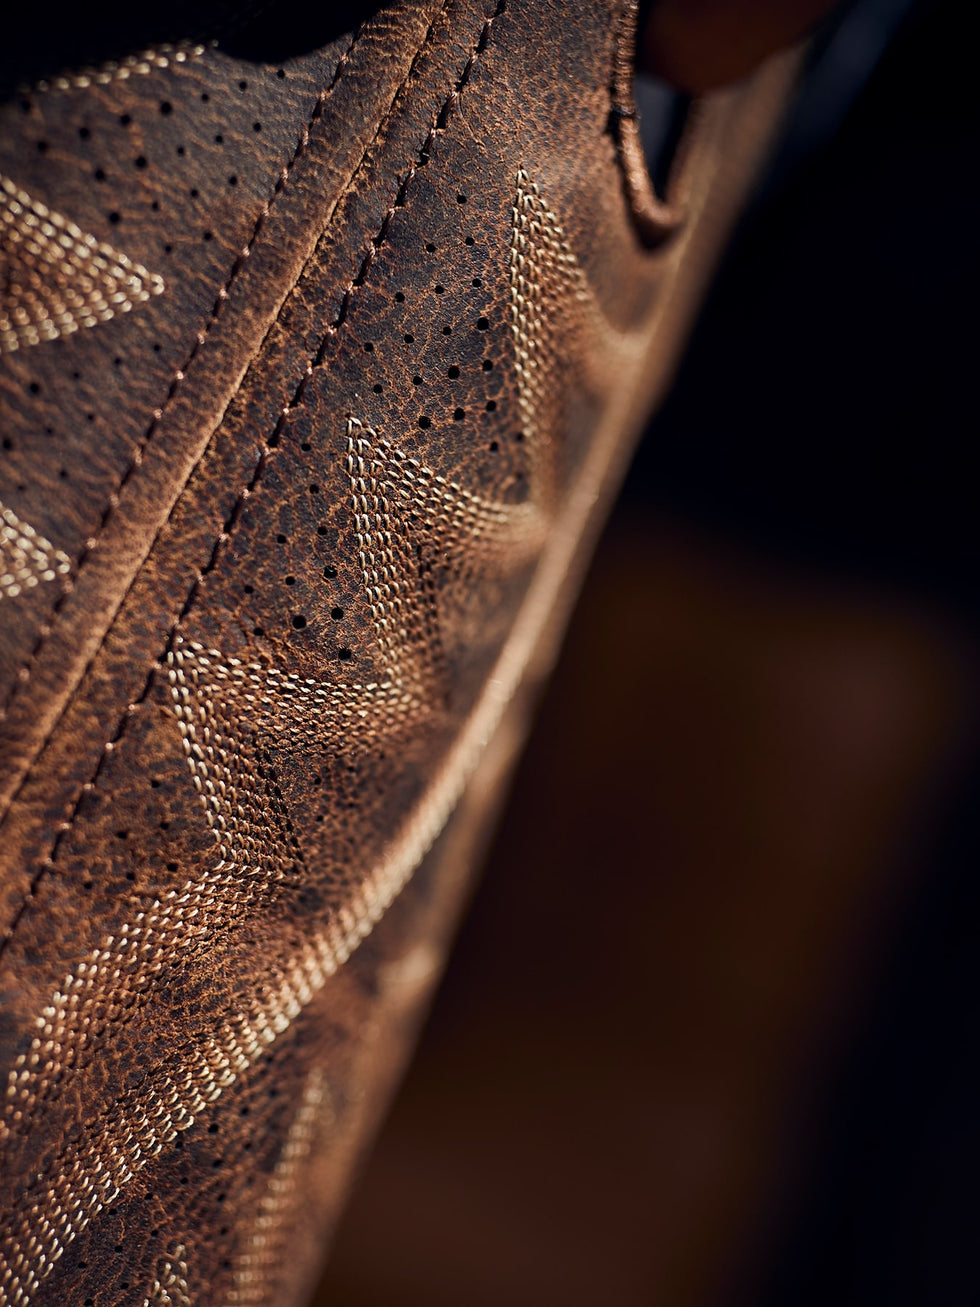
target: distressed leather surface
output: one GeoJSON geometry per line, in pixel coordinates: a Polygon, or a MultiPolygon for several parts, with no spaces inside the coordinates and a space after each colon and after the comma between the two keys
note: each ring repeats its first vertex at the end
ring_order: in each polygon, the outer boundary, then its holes
{"type": "Polygon", "coordinates": [[[207,43],[163,48],[27,89],[0,106],[2,533],[0,540],[0,1085],[0,1303],[302,1303],[355,1158],[383,1104],[436,971],[478,842],[629,445],[665,377],[782,100],[784,71],[706,104],[668,211],[639,195],[622,102],[629,19],[618,4],[509,3],[395,4],[328,47],[266,66],[207,43]]]}

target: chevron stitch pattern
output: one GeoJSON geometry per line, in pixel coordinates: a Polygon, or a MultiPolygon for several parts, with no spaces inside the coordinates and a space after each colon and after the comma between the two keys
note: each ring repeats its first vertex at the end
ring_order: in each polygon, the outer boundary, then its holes
{"type": "Polygon", "coordinates": [[[105,242],[81,230],[74,222],[32,197],[8,177],[0,173],[0,354],[8,353],[108,321],[163,292],[165,281],[105,242]]]}
{"type": "MultiPolygon", "coordinates": [[[[189,772],[216,842],[216,859],[180,887],[139,907],[122,929],[72,966],[37,1018],[35,1038],[10,1070],[0,1123],[0,1144],[26,1131],[30,1121],[101,1057],[120,1022],[134,1022],[164,977],[215,951],[254,913],[267,910],[287,885],[311,873],[270,793],[268,752],[309,748],[388,748],[438,722],[443,696],[441,663],[432,653],[433,601],[420,589],[415,537],[432,540],[442,568],[467,582],[481,571],[502,576],[539,555],[549,527],[554,491],[541,405],[543,381],[556,359],[542,308],[544,284],[580,303],[588,288],[557,221],[522,168],[518,173],[508,265],[519,402],[531,459],[527,499],[519,502],[487,501],[400,451],[355,417],[347,419],[342,474],[350,500],[360,575],[383,673],[376,680],[320,680],[232,658],[179,637],[168,655],[167,673],[189,772]]],[[[313,928],[270,949],[253,988],[229,993],[224,1008],[164,1061],[147,1066],[139,1084],[96,1112],[15,1200],[0,1250],[0,1305],[26,1307],[67,1246],[146,1168],[226,1092],[290,1026],[383,915],[443,828],[508,699],[507,681],[494,677],[432,776],[420,802],[403,814],[378,861],[353,887],[340,879],[313,928]]],[[[188,1302],[182,1250],[147,1302],[188,1302]]]]}
{"type": "Polygon", "coordinates": [[[71,561],[65,553],[58,549],[0,500],[0,597],[14,598],[41,583],[49,581],[70,571],[71,561]]]}

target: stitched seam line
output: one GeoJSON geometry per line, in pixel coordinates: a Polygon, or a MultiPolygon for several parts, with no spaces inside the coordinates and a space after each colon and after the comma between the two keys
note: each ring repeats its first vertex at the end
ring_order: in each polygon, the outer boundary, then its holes
{"type": "MultiPolygon", "coordinates": [[[[362,284],[389,230],[395,212],[406,205],[409,187],[419,168],[426,165],[436,134],[447,126],[460,93],[470,78],[476,60],[485,48],[493,22],[505,9],[507,0],[500,0],[494,12],[485,22],[479,38],[465,65],[461,75],[434,119],[418,157],[398,189],[394,203],[385,215],[378,233],[370,243],[357,274],[346,290],[336,317],[325,331],[318,350],[296,388],[293,402],[281,414],[257,462],[250,481],[241,493],[223,531],[216,540],[208,563],[190,589],[182,609],[168,636],[166,649],[148,675],[142,693],[125,711],[114,736],[106,745],[93,773],[93,779],[82,788],[73,807],[70,817],[60,825],[49,858],[41,865],[14,923],[10,938],[46,869],[54,863],[62,840],[74,823],[83,794],[93,787],[107,759],[122,736],[137,706],[150,692],[158,669],[172,644],[181,622],[191,609],[205,575],[214,569],[223,546],[240,517],[242,507],[260,480],[268,459],[270,449],[275,447],[285,418],[292,407],[301,403],[310,378],[322,362],[327,343],[345,321],[354,290],[362,284]]],[[[24,1201],[38,1182],[26,1186],[13,1210],[14,1214],[22,1210],[24,1201]]],[[[93,1120],[105,1119],[116,1104],[103,1109],[93,1120]]],[[[6,945],[0,944],[0,956],[6,945]]]]}
{"type": "MultiPolygon", "coordinates": [[[[443,6],[439,14],[431,22],[416,52],[405,78],[398,87],[390,103],[384,121],[388,119],[393,107],[408,81],[409,81],[426,46],[438,20],[449,6],[452,0],[443,0],[443,6]]],[[[5,812],[0,817],[0,826],[2,826],[14,804],[17,800],[27,779],[27,773],[24,774],[10,798],[5,812]]],[[[112,625],[111,621],[89,660],[82,674],[82,680],[87,674],[104,647],[105,639],[112,625]]],[[[380,124],[371,140],[362,152],[361,158],[351,177],[355,176],[362,166],[368,150],[376,142],[380,124]]],[[[369,26],[365,24],[358,30],[345,55],[349,56],[350,52],[369,26]]],[[[48,732],[36,751],[36,755],[40,754],[47,745],[54,731],[57,727],[57,723],[48,732]]],[[[322,93],[325,97],[338,82],[343,69],[339,64],[330,86],[322,93]]],[[[203,457],[203,454],[190,470],[182,488],[186,488],[187,484],[199,467],[203,457]]],[[[224,420],[231,402],[231,400],[222,413],[212,432],[211,439],[224,420]]],[[[135,579],[132,578],[121,598],[116,613],[130,593],[135,579]]],[[[0,957],[2,957],[6,942],[0,938],[0,957]]],[[[249,364],[250,367],[261,350],[261,344],[249,364]]],[[[11,933],[15,927],[19,916],[19,912],[10,929],[11,933]]],[[[6,713],[0,710],[0,724],[4,720],[6,713]]],[[[154,545],[159,538],[160,531],[158,530],[154,538],[154,545]]],[[[148,689],[147,685],[138,701],[141,701],[148,689]]],[[[64,709],[58,715],[59,722],[64,714],[64,709]]],[[[45,631],[42,627],[42,633],[50,634],[50,627],[45,631]]],[[[172,508],[167,520],[171,519],[173,510],[172,508]]],[[[346,65],[347,60],[345,59],[341,62],[346,65]]],[[[263,338],[263,345],[268,334],[263,338]]],[[[65,595],[59,602],[64,602],[65,595]]],[[[29,673],[29,668],[23,669],[29,673]]],[[[316,121],[315,117],[310,121],[316,121]]],[[[281,318],[281,308],[279,316],[281,318]]]]}
{"type": "Polygon", "coordinates": [[[285,189],[294,168],[308,148],[311,131],[321,116],[327,100],[345,71],[352,51],[360,35],[359,30],[341,56],[330,84],[319,93],[308,123],[303,126],[293,155],[280,170],[271,194],[261,208],[249,237],[233,263],[227,278],[218,291],[208,318],[196,334],[194,342],[182,365],[175,370],[162,405],[154,410],[150,421],[115,489],[110,495],[94,535],[88,538],[48,617],[41,626],[29,655],[16,674],[0,715],[0,722],[6,717],[20,693],[29,684],[32,670],[56,624],[62,608],[74,590],[81,572],[114,515],[126,487],[142,464],[146,450],[185,378],[187,372],[221,315],[233,284],[247,262],[276,201],[285,189]]]}
{"type": "MultiPolygon", "coordinates": [[[[54,867],[63,839],[73,828],[83,797],[94,789],[109,757],[124,734],[129,721],[151,692],[158,670],[164,663],[182,623],[188,615],[204,579],[216,567],[221,550],[237,524],[245,503],[261,479],[271,451],[277,445],[284,421],[292,409],[302,403],[302,396],[315,370],[321,365],[328,341],[345,322],[354,290],[363,283],[398,209],[404,208],[408,187],[419,169],[426,165],[437,133],[445,130],[460,94],[469,80],[476,62],[486,47],[493,24],[506,10],[507,0],[499,0],[493,12],[485,21],[479,36],[455,85],[434,118],[415,164],[411,166],[366,253],[357,274],[347,287],[334,322],[328,326],[312,361],[296,389],[293,400],[282,412],[260,455],[250,480],[239,496],[212,548],[208,561],[191,587],[178,616],[168,633],[165,648],[148,674],[140,693],[125,709],[113,735],[106,743],[89,780],[81,786],[67,817],[59,825],[48,856],[42,859],[5,938],[0,941],[0,962],[47,870],[54,867]]],[[[403,85],[407,84],[437,22],[436,17],[426,34],[403,85]]],[[[367,153],[365,148],[361,163],[350,180],[356,177],[367,153]]],[[[440,18],[452,1],[446,0],[440,18]]]]}

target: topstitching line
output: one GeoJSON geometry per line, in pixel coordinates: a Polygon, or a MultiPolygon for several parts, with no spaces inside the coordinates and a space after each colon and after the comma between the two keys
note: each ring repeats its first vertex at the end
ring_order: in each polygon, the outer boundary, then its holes
{"type": "Polygon", "coordinates": [[[327,99],[344,73],[352,51],[360,35],[359,31],[342,54],[329,85],[319,92],[309,121],[301,129],[297,145],[292,156],[280,170],[270,196],[261,207],[250,235],[234,261],[227,278],[218,291],[207,320],[197,333],[185,360],[174,372],[162,405],[153,410],[151,419],[116,487],[107,500],[95,534],[86,540],[71,574],[67,578],[49,616],[39,629],[38,636],[26,660],[15,677],[0,715],[0,721],[6,716],[19,693],[29,684],[32,668],[51,634],[64,605],[76,586],[78,577],[112,518],[126,487],[143,462],[145,453],[194,360],[221,314],[232,286],[246,263],[277,200],[285,189],[293,169],[308,148],[311,130],[321,116],[327,99]]]}
{"type": "MultiPolygon", "coordinates": [[[[447,127],[452,110],[471,75],[476,60],[486,47],[493,23],[506,9],[507,0],[499,0],[493,13],[486,19],[458,80],[435,115],[415,164],[411,165],[376,235],[369,244],[357,274],[347,286],[335,319],[326,329],[316,352],[297,386],[292,402],[284,408],[260,455],[248,484],[241,492],[212,548],[209,559],[190,588],[186,600],[168,634],[165,647],[150,670],[139,694],[123,711],[114,733],[106,743],[89,780],[81,786],[66,818],[59,824],[48,855],[43,857],[5,938],[0,941],[1,960],[44,876],[54,865],[63,840],[73,827],[84,795],[92,790],[136,709],[148,697],[159,669],[173,645],[174,638],[191,608],[204,579],[216,566],[222,545],[229,539],[246,501],[260,480],[272,449],[276,447],[283,424],[292,409],[300,404],[307,385],[315,370],[321,366],[328,342],[345,321],[354,290],[363,283],[398,209],[405,207],[408,187],[419,169],[427,164],[436,135],[447,127]]],[[[392,102],[392,107],[408,82],[437,22],[453,0],[445,0],[443,8],[430,25],[405,80],[392,102]]],[[[375,135],[364,151],[351,180],[357,176],[384,123],[380,123],[375,135]]]]}

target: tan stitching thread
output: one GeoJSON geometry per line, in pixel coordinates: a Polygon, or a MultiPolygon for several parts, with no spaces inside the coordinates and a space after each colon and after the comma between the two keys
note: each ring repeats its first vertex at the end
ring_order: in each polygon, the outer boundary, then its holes
{"type": "Polygon", "coordinates": [[[228,1299],[229,1307],[255,1307],[272,1300],[270,1292],[277,1272],[281,1274],[290,1231],[287,1223],[299,1197],[298,1178],[301,1165],[312,1148],[318,1123],[323,1111],[326,1090],[324,1074],[316,1067],[308,1077],[300,1103],[279,1158],[269,1180],[245,1249],[236,1266],[234,1284],[228,1299]]]}
{"type": "Polygon", "coordinates": [[[49,581],[70,571],[71,560],[0,500],[0,597],[13,598],[43,582],[49,581]]]}
{"type": "MultiPolygon", "coordinates": [[[[41,861],[20,907],[16,912],[6,935],[0,942],[1,959],[41,881],[56,858],[62,840],[71,829],[84,793],[96,783],[113,748],[125,732],[134,707],[150,693],[156,674],[155,667],[149,673],[139,696],[124,712],[96,764],[90,779],[77,793],[69,814],[56,833],[49,855],[41,861]]],[[[290,406],[283,410],[270,438],[261,452],[249,481],[236,500],[223,531],[214,542],[209,560],[190,589],[177,620],[167,637],[170,644],[196,598],[201,582],[216,564],[221,547],[228,539],[244,504],[261,479],[272,443],[277,440],[290,406]]],[[[347,286],[337,316],[328,329],[313,362],[318,364],[327,340],[344,321],[354,288],[361,283],[388,229],[392,216],[404,203],[407,184],[417,171],[414,165],[399,189],[395,203],[385,216],[378,234],[370,244],[357,277],[347,286]]],[[[485,48],[493,22],[506,7],[506,0],[499,0],[494,14],[484,22],[480,35],[460,78],[433,122],[420,153],[420,160],[426,161],[436,133],[444,128],[446,113],[473,68],[474,56],[485,48]]],[[[70,592],[67,588],[53,608],[51,622],[42,628],[28,661],[18,672],[18,680],[23,687],[30,679],[30,668],[52,630],[54,619],[70,592]]],[[[410,79],[437,22],[435,17],[426,32],[399,93],[410,79]]],[[[300,401],[314,367],[309,364],[293,396],[293,408],[300,401]]],[[[337,68],[331,85],[335,86],[348,56],[362,33],[363,27],[358,32],[337,68]]],[[[1,722],[9,708],[16,689],[12,688],[0,716],[1,722]]],[[[23,780],[9,802],[11,807],[20,793],[23,780]]],[[[141,460],[137,458],[126,473],[127,478],[141,460]]],[[[452,0],[444,0],[443,13],[452,0]]]]}
{"type": "MultiPolygon", "coordinates": [[[[41,1223],[21,1228],[21,1238],[9,1245],[7,1281],[26,1296],[11,1301],[25,1301],[63,1248],[106,1205],[112,1202],[127,1181],[254,1063],[255,1058],[286,1029],[384,912],[444,825],[509,691],[503,679],[492,678],[493,689],[483,713],[474,715],[428,792],[426,802],[410,814],[399,837],[349,907],[301,943],[298,954],[269,966],[278,979],[275,987],[263,982],[246,1012],[230,1010],[203,1045],[196,1040],[179,1051],[183,1069],[178,1078],[162,1067],[152,1070],[138,1091],[125,1094],[115,1110],[103,1113],[101,1134],[93,1122],[81,1146],[55,1162],[54,1170],[37,1181],[53,1185],[50,1209],[41,1223]]],[[[19,1097],[22,1086],[12,1083],[7,1090],[19,1097]]]]}
{"type": "MultiPolygon", "coordinates": [[[[283,1032],[380,917],[446,821],[458,796],[459,776],[451,775],[438,787],[425,813],[416,813],[403,832],[393,863],[378,869],[387,893],[377,897],[367,887],[359,914],[338,913],[338,923],[310,938],[287,970],[277,991],[261,993],[250,1015],[232,1013],[198,1054],[191,1051],[179,1083],[166,1074],[159,1085],[149,1076],[144,1088],[149,1100],[149,1111],[136,1111],[136,1126],[112,1116],[102,1137],[103,1148],[81,1147],[51,1192],[49,1213],[9,1236],[0,1252],[0,1294],[17,1307],[24,1307],[66,1247],[103,1207],[115,1200],[120,1188],[152,1157],[245,1070],[266,1045],[283,1032]],[[75,1189],[65,1175],[80,1178],[75,1189]],[[86,1175],[85,1156],[94,1170],[86,1175]]],[[[436,132],[446,128],[447,114],[474,65],[472,54],[462,76],[435,120],[423,148],[430,148],[436,132]]],[[[386,234],[394,209],[403,206],[413,167],[386,218],[378,242],[386,234]]],[[[61,825],[48,866],[77,813],[77,801],[70,819],[61,825]]],[[[343,321],[350,294],[363,277],[351,284],[332,332],[343,321]]],[[[485,22],[475,52],[484,49],[493,18],[485,22]]],[[[96,779],[114,744],[109,741],[96,769],[96,779]]],[[[374,242],[361,268],[365,273],[378,244],[374,242]]],[[[188,611],[198,589],[194,586],[183,611],[188,611]]],[[[119,739],[130,716],[127,712],[115,737],[119,739]]],[[[252,479],[256,483],[265,464],[262,458],[252,479]]],[[[21,1087],[11,1083],[8,1087],[17,1096],[21,1087]]],[[[305,376],[296,395],[301,398],[305,376]]]]}
{"type": "Polygon", "coordinates": [[[6,1247],[7,1265],[0,1288],[11,1287],[13,1303],[24,1304],[63,1249],[99,1211],[113,1202],[125,1184],[256,1062],[256,1058],[288,1028],[386,909],[443,826],[507,702],[523,663],[507,646],[477,705],[427,790],[425,802],[414,809],[357,899],[324,926],[303,936],[290,955],[269,958],[261,981],[241,1009],[229,1006],[206,1037],[196,1036],[148,1071],[140,1087],[126,1092],[89,1124],[76,1145],[67,1145],[23,1195],[17,1210],[37,1212],[31,1195],[39,1185],[49,1193],[45,1211],[39,1219],[20,1221],[6,1247]]]}
{"type": "Polygon", "coordinates": [[[0,355],[50,340],[108,321],[165,290],[163,280],[106,243],[85,232],[67,218],[37,200],[4,175],[0,177],[0,355]]]}
{"type": "Polygon", "coordinates": [[[68,91],[74,89],[85,89],[95,85],[102,86],[188,62],[202,57],[208,48],[213,48],[218,42],[212,41],[206,45],[183,42],[161,45],[124,58],[118,61],[109,61],[97,67],[84,68],[77,72],[40,80],[33,87],[25,86],[21,88],[22,93],[68,91]]]}
{"type": "Polygon", "coordinates": [[[143,1301],[143,1307],[192,1307],[187,1281],[188,1270],[186,1259],[186,1250],[183,1245],[177,1245],[169,1257],[161,1263],[159,1272],[148,1294],[143,1301]]]}
{"type": "MultiPolygon", "coordinates": [[[[39,1017],[31,1048],[19,1056],[10,1072],[0,1122],[0,1140],[24,1129],[65,1078],[89,1065],[110,1025],[123,1019],[117,1011],[119,976],[125,976],[130,995],[146,995],[164,971],[203,949],[215,950],[222,934],[267,896],[290,862],[290,851],[273,837],[255,834],[247,815],[264,809],[268,797],[257,767],[240,744],[240,720],[273,741],[286,730],[292,745],[338,746],[351,733],[361,747],[387,740],[429,720],[440,697],[436,666],[426,657],[427,633],[416,590],[416,561],[406,521],[415,516],[445,565],[465,572],[477,550],[484,570],[522,564],[538,547],[546,524],[533,503],[488,503],[398,452],[355,419],[349,419],[346,466],[364,588],[385,670],[381,682],[328,683],[228,660],[195,644],[179,643],[170,655],[169,677],[187,763],[221,856],[216,866],[137,912],[133,920],[69,971],[39,1017]]],[[[338,947],[346,958],[352,941],[368,932],[371,906],[387,889],[370,884],[363,887],[364,900],[344,909],[338,947]]]]}
{"type": "Polygon", "coordinates": [[[146,450],[186,376],[187,372],[221,314],[232,286],[248,259],[275,203],[284,190],[295,166],[308,148],[311,131],[321,116],[328,99],[346,69],[350,56],[359,36],[358,32],[340,58],[329,86],[320,92],[309,121],[302,129],[294,154],[279,172],[270,196],[261,209],[249,238],[234,262],[225,282],[219,290],[206,323],[198,333],[184,363],[175,371],[162,405],[155,411],[115,491],[109,498],[94,536],[87,540],[77,560],[74,576],[70,576],[55,604],[48,622],[42,627],[26,662],[19,670],[0,716],[0,721],[9,711],[15,694],[22,690],[30,680],[31,670],[53,629],[58,615],[75,586],[79,573],[94,550],[120,502],[123,491],[142,464],[146,450]]]}

